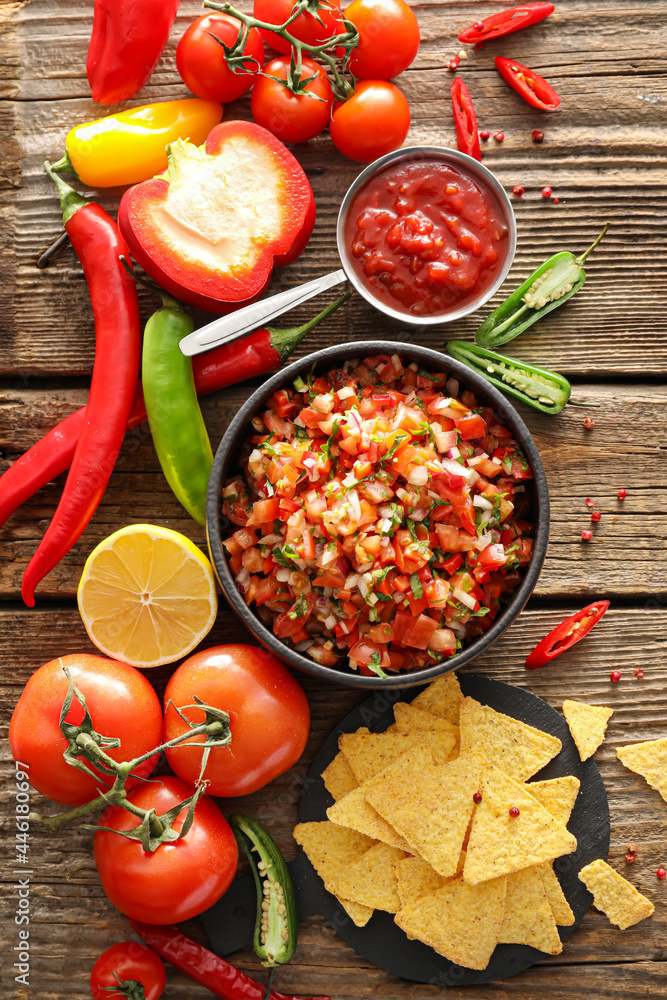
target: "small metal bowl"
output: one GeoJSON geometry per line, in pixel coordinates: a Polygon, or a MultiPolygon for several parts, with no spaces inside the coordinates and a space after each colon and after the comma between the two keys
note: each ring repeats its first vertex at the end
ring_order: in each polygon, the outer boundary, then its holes
{"type": "Polygon", "coordinates": [[[360,295],[368,302],[386,315],[398,321],[420,327],[450,323],[474,312],[492,297],[504,281],[512,265],[516,249],[517,236],[516,221],[511,202],[504,188],[492,172],[479,161],[457,150],[426,145],[398,149],[378,159],[366,167],[357,177],[344,196],[337,220],[337,242],[339,255],[348,279],[360,295]],[[445,164],[453,166],[481,181],[495,194],[505,215],[509,232],[506,259],[493,284],[475,300],[458,309],[435,315],[415,316],[391,307],[386,301],[375,296],[370,288],[361,281],[352,262],[345,237],[349,211],[355,197],[370,179],[386,170],[389,166],[422,159],[438,160],[445,164]]]}
{"type": "Polygon", "coordinates": [[[367,341],[326,348],[307,355],[271,377],[244,403],[232,420],[216,452],[208,489],[207,512],[207,536],[210,555],[220,585],[230,605],[260,644],[285,661],[303,671],[341,685],[365,688],[400,688],[428,682],[471,661],[497,640],[521,612],[536,585],[545,557],[549,532],[549,502],[547,482],[539,452],[527,427],[513,406],[501,392],[465,365],[434,350],[400,342],[367,341]],[[322,665],[282,643],[245,602],[230,571],[223,546],[222,509],[222,490],[226,481],[238,472],[238,457],[249,435],[254,433],[250,421],[265,409],[267,401],[275,391],[292,385],[293,380],[314,370],[320,375],[352,358],[376,355],[382,353],[397,354],[409,363],[415,361],[427,369],[447,372],[473,391],[480,401],[493,407],[521,445],[533,471],[534,479],[525,483],[532,491],[532,511],[535,525],[533,553],[522,580],[507,606],[488,630],[473,640],[456,655],[436,665],[383,678],[364,676],[346,666],[336,668],[322,665]]]}

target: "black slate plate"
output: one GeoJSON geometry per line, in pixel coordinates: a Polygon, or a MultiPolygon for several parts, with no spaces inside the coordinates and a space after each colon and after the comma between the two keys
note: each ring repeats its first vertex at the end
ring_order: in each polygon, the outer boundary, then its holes
{"type": "MultiPolygon", "coordinates": [[[[480,675],[462,675],[459,680],[464,694],[561,739],[562,751],[533,780],[542,780],[570,774],[580,778],[581,787],[568,827],[578,840],[577,852],[556,860],[554,867],[575,916],[574,926],[558,929],[564,941],[579,924],[593,899],[576,875],[580,869],[595,859],[607,857],[610,835],[609,809],[606,794],[597,766],[592,759],[582,763],[564,718],[545,702],[529,692],[480,675]]],[[[410,980],[444,986],[478,984],[504,979],[533,965],[545,955],[529,946],[498,945],[486,970],[476,971],[455,965],[420,942],[408,940],[389,914],[377,910],[365,928],[357,928],[335,898],[327,892],[302,850],[289,866],[294,880],[301,920],[313,914],[322,914],[338,935],[366,959],[388,972],[410,980]]],[[[324,820],[332,799],[319,776],[338,751],[338,735],[366,726],[372,731],[384,731],[393,721],[393,705],[400,700],[410,700],[421,691],[422,687],[409,690],[390,689],[378,692],[349,713],[323,743],[305,780],[299,810],[299,822],[324,820]]],[[[256,894],[251,876],[236,880],[222,899],[201,916],[213,950],[224,956],[252,942],[256,894]]]]}

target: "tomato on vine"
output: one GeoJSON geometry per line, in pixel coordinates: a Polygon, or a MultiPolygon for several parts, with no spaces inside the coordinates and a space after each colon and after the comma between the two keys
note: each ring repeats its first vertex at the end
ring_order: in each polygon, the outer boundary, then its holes
{"type": "Polygon", "coordinates": [[[256,122],[271,132],[283,142],[296,143],[304,142],[320,134],[329,122],[333,100],[332,88],[323,66],[308,58],[303,56],[300,74],[293,59],[287,56],[279,56],[265,64],[263,75],[258,76],[252,92],[251,109],[256,122]]]}
{"type": "Polygon", "coordinates": [[[166,971],[163,963],[156,953],[143,944],[128,941],[115,944],[104,952],[96,962],[91,973],[90,984],[93,1000],[120,1000],[124,997],[133,1000],[159,1000],[166,986],[166,971]]]}
{"type": "Polygon", "coordinates": [[[188,27],[179,41],[176,53],[177,69],[184,83],[198,98],[221,103],[232,101],[249,91],[264,60],[264,48],[260,32],[254,27],[249,29],[245,43],[237,54],[235,48],[242,26],[238,20],[224,13],[210,13],[199,17],[188,27]],[[232,66],[241,71],[235,73],[232,66]]]}
{"type": "Polygon", "coordinates": [[[344,17],[356,27],[359,33],[359,43],[350,51],[349,70],[358,79],[389,80],[403,72],[413,61],[420,45],[420,33],[417,19],[411,8],[402,0],[354,0],[344,11],[344,17]]]}
{"type": "Polygon", "coordinates": [[[400,147],[407,136],[410,124],[410,114],[408,102],[400,90],[391,83],[383,80],[363,80],[358,83],[352,96],[345,101],[335,105],[330,122],[330,132],[333,143],[343,155],[361,162],[369,162],[400,147]]]}
{"type": "MultiPolygon", "coordinates": [[[[299,40],[311,45],[319,45],[333,35],[344,31],[342,16],[340,10],[340,0],[311,0],[309,8],[317,11],[316,15],[307,11],[302,12],[289,27],[289,33],[299,40]]],[[[256,19],[272,24],[281,25],[291,16],[295,0],[254,0],[253,14],[256,19]]],[[[292,47],[287,40],[265,29],[259,28],[260,32],[266,44],[280,53],[289,55],[292,47]]]]}

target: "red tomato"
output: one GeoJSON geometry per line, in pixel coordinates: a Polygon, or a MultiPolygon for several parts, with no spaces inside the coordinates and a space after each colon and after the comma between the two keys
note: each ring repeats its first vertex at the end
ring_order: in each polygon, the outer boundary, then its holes
{"type": "Polygon", "coordinates": [[[123,942],[114,945],[102,954],[95,964],[91,973],[90,986],[94,1000],[108,1000],[112,997],[120,997],[130,990],[129,983],[140,983],[144,988],[145,1000],[157,1000],[163,993],[166,983],[166,974],[164,965],[158,955],[145,945],[133,942],[123,942]]]}
{"type": "MultiPolygon", "coordinates": [[[[289,27],[289,31],[294,37],[311,45],[318,45],[333,35],[344,31],[340,9],[340,0],[327,0],[318,11],[321,22],[308,12],[302,12],[289,27]]],[[[283,24],[291,15],[295,0],[254,0],[253,15],[256,19],[277,25],[283,24]]],[[[290,55],[291,46],[286,40],[265,29],[260,29],[261,34],[267,44],[280,53],[290,55]]]]}
{"type": "MultiPolygon", "coordinates": [[[[160,845],[154,852],[145,852],[140,842],[104,830],[96,831],[94,838],[94,855],[103,888],[112,904],[126,916],[154,924],[169,924],[189,919],[213,905],[225,892],[234,878],[238,860],[238,850],[234,835],[219,809],[211,799],[204,797],[197,802],[191,828],[182,840],[160,845]]],[[[154,809],[159,816],[192,795],[192,787],[178,778],[163,775],[159,782],[151,782],[135,788],[128,797],[131,803],[145,809],[154,809]]],[[[116,830],[131,830],[139,825],[138,817],[120,807],[109,807],[101,816],[100,825],[116,830]]],[[[179,832],[188,812],[184,808],[172,826],[179,832]]]]}
{"type": "Polygon", "coordinates": [[[249,72],[235,73],[229,68],[225,60],[223,48],[211,35],[219,39],[227,46],[232,46],[237,38],[242,23],[225,13],[209,13],[198,18],[187,28],[178,44],[176,58],[178,71],[185,85],[201,99],[223,103],[235,100],[250,89],[264,61],[264,46],[258,29],[250,28],[243,52],[250,60],[243,65],[249,72]]]}
{"type": "Polygon", "coordinates": [[[350,158],[362,162],[369,162],[400,147],[407,136],[410,123],[410,114],[408,102],[400,90],[391,83],[380,80],[363,80],[357,84],[354,94],[346,101],[335,105],[330,124],[330,133],[334,144],[339,151],[350,158]]]}
{"type": "Polygon", "coordinates": [[[359,32],[359,43],[352,51],[349,68],[356,79],[374,79],[389,80],[403,72],[414,60],[420,44],[420,32],[416,16],[403,0],[354,0],[344,12],[344,17],[353,23],[359,32]]]}
{"type": "MultiPolygon", "coordinates": [[[[96,797],[101,786],[111,787],[112,781],[103,774],[96,781],[65,762],[62,754],[68,745],[59,728],[60,712],[67,693],[67,681],[62,666],[68,667],[75,684],[84,696],[95,730],[103,736],[120,738],[121,746],[105,750],[116,761],[130,760],[145,753],[162,742],[163,719],[159,700],[149,681],[135,668],[121,662],[89,654],[71,654],[43,664],[32,676],[24,688],[11,720],[9,734],[11,751],[15,760],[24,764],[32,786],[54,801],[71,806],[78,806],[96,797]]],[[[82,721],[85,711],[74,700],[65,721],[76,724],[82,721]]],[[[144,778],[153,770],[158,758],[153,757],[137,768],[136,774],[144,778]]],[[[130,780],[128,788],[138,782],[130,780]]]]}
{"type": "Polygon", "coordinates": [[[265,76],[258,76],[252,92],[251,109],[256,122],[271,132],[283,142],[296,143],[305,142],[321,133],[329,122],[333,98],[331,87],[326,73],[322,66],[305,56],[302,61],[302,78],[316,77],[303,88],[314,97],[310,97],[305,94],[295,94],[277,80],[287,80],[290,64],[290,57],[280,56],[268,62],[264,68],[265,76]]]}
{"type": "MultiPolygon", "coordinates": [[[[260,647],[236,644],[215,647],[196,653],[184,662],[171,677],[165,692],[165,739],[170,740],[185,732],[187,727],[175,710],[174,705],[182,709],[193,704],[194,694],[208,704],[229,712],[232,737],[231,748],[224,747],[211,750],[204,776],[210,783],[209,792],[217,796],[245,795],[257,790],[290,768],[301,756],[308,737],[310,717],[308,703],[302,688],[275,656],[260,647]]],[[[168,763],[179,776],[194,785],[201,766],[202,753],[189,747],[166,750],[168,763]]],[[[194,721],[205,718],[202,710],[187,709],[187,716],[194,721]]],[[[203,742],[202,736],[192,742],[203,742]]]]}

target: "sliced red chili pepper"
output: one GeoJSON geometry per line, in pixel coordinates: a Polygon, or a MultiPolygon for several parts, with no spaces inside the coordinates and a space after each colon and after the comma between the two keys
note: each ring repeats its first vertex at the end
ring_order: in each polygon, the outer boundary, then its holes
{"type": "Polygon", "coordinates": [[[517,31],[539,22],[549,16],[554,11],[554,5],[546,2],[539,2],[514,7],[497,13],[475,23],[459,34],[458,41],[465,43],[485,42],[517,31]]]}
{"type": "Polygon", "coordinates": [[[480,161],[482,160],[475,110],[467,88],[462,79],[458,77],[453,81],[451,88],[451,94],[455,127],[457,138],[457,148],[462,152],[480,161]]]}
{"type": "Polygon", "coordinates": [[[531,69],[511,59],[503,57],[495,57],[495,63],[497,68],[504,80],[531,106],[538,109],[549,111],[555,110],[560,106],[561,100],[554,88],[545,80],[531,69]]]}
{"type": "Polygon", "coordinates": [[[535,669],[544,666],[577,643],[593,628],[606,612],[609,606],[609,601],[599,601],[591,604],[573,615],[559,625],[543,638],[527,657],[525,666],[529,669],[535,669]]]}

